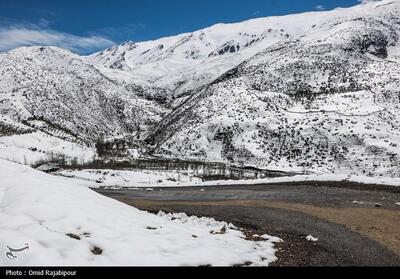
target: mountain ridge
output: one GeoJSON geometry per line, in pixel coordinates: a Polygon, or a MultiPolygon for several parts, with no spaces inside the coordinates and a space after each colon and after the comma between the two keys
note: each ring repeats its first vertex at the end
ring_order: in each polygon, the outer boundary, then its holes
{"type": "Polygon", "coordinates": [[[172,158],[212,161],[280,170],[328,172],[352,172],[373,175],[400,175],[399,95],[400,81],[400,8],[399,1],[385,0],[344,9],[256,19],[234,24],[217,24],[205,29],[152,41],[136,43],[129,41],[89,56],[81,56],[53,47],[23,48],[0,54],[0,81],[1,87],[0,113],[26,124],[31,128],[60,129],[92,146],[101,137],[126,137],[149,152],[172,158]]]}
{"type": "Polygon", "coordinates": [[[275,169],[293,170],[310,169],[325,172],[347,171],[366,172],[371,175],[399,175],[399,142],[398,133],[400,121],[398,115],[400,95],[398,90],[400,69],[398,62],[389,60],[390,56],[387,47],[397,45],[399,30],[399,5],[391,11],[380,10],[382,18],[370,16],[351,18],[331,23],[336,29],[329,28],[334,33],[322,32],[318,35],[305,33],[300,39],[278,43],[257,54],[221,76],[207,88],[193,95],[185,105],[175,110],[164,119],[152,135],[148,138],[148,142],[163,153],[174,157],[216,160],[275,169]],[[292,119],[294,113],[301,121],[292,119]],[[367,108],[362,110],[358,106],[367,108]]]}

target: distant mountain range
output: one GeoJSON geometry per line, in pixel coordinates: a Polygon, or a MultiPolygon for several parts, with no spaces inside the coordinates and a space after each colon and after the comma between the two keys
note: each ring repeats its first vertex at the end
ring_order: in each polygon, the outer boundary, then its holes
{"type": "Polygon", "coordinates": [[[400,1],[382,0],[344,9],[256,19],[234,24],[219,24],[191,33],[145,42],[127,42],[85,57],[54,47],[26,47],[0,54],[0,113],[32,128],[43,130],[62,130],[70,139],[91,145],[100,137],[129,137],[148,152],[175,158],[227,162],[238,165],[281,170],[331,172],[351,172],[367,174],[400,176],[400,1]]]}

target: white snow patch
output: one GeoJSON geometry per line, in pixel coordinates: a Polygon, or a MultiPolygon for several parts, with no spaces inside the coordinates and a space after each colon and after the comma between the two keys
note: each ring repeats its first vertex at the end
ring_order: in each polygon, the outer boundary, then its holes
{"type": "Polygon", "coordinates": [[[265,234],[260,237],[262,238],[268,240],[275,243],[283,242],[284,241],[280,238],[268,235],[269,234],[265,234]]]}
{"type": "Polygon", "coordinates": [[[317,242],[320,240],[318,238],[311,236],[313,235],[308,235],[306,238],[307,241],[313,242],[317,242]]]}
{"type": "Polygon", "coordinates": [[[98,194],[91,190],[82,186],[75,180],[46,174],[25,166],[0,159],[0,254],[4,256],[7,251],[6,245],[16,248],[29,244],[29,251],[17,254],[18,259],[13,261],[3,256],[0,259],[0,266],[58,266],[65,265],[80,266],[84,265],[97,266],[152,266],[156,265],[169,266],[187,266],[208,265],[227,266],[251,262],[255,265],[267,265],[276,260],[273,242],[269,240],[258,242],[245,240],[244,234],[231,225],[208,218],[189,217],[184,214],[168,214],[160,213],[156,216],[98,194]],[[96,246],[102,252],[98,256],[91,252],[96,246]],[[220,231],[224,227],[224,233],[210,233],[211,230],[220,231]],[[73,234],[78,240],[66,235],[73,234]]]}
{"type": "Polygon", "coordinates": [[[353,200],[353,204],[360,205],[364,205],[365,203],[366,202],[354,201],[353,200]]]}
{"type": "Polygon", "coordinates": [[[66,162],[76,160],[78,164],[92,161],[96,153],[94,149],[86,147],[48,135],[42,132],[35,132],[33,133],[0,137],[0,158],[11,161],[23,164],[34,164],[40,161],[56,159],[64,155],[66,162]]]}

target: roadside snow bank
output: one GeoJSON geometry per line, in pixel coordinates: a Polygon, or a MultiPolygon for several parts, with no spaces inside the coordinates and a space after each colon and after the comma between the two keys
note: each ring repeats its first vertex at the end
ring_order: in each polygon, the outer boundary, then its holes
{"type": "Polygon", "coordinates": [[[229,180],[207,181],[203,182],[200,178],[182,173],[171,171],[153,171],[149,170],[143,171],[100,170],[63,170],[57,174],[72,178],[84,180],[93,188],[102,187],[108,187],[116,189],[121,188],[173,187],[209,186],[238,185],[250,185],[265,184],[315,181],[319,182],[328,181],[344,181],[368,184],[372,184],[392,186],[400,186],[400,178],[380,177],[372,177],[342,174],[326,174],[298,175],[294,176],[245,180],[229,180]]]}
{"type": "Polygon", "coordinates": [[[272,238],[257,242],[245,240],[244,234],[232,225],[207,218],[189,217],[183,214],[173,216],[161,213],[157,216],[137,209],[100,195],[70,179],[49,175],[25,166],[0,159],[0,266],[27,265],[40,266],[75,265],[160,265],[164,266],[189,265],[209,265],[226,266],[250,262],[254,265],[267,265],[276,260],[272,238]],[[7,246],[17,249],[29,245],[29,250],[14,253],[17,259],[12,260],[4,256],[9,251],[7,246]]]}
{"type": "Polygon", "coordinates": [[[365,184],[372,184],[392,186],[400,186],[400,178],[380,177],[372,177],[353,175],[327,174],[315,174],[311,175],[298,175],[291,177],[281,177],[260,179],[250,180],[234,180],[216,181],[202,182],[200,186],[212,186],[235,185],[252,185],[263,184],[299,182],[316,181],[316,182],[341,181],[353,182],[365,184]]]}
{"type": "Polygon", "coordinates": [[[371,177],[355,175],[335,174],[314,174],[312,175],[298,175],[291,177],[282,177],[270,178],[251,180],[235,180],[217,181],[203,182],[201,186],[214,185],[245,185],[266,184],[277,183],[292,182],[296,182],[317,181],[315,182],[342,181],[353,182],[367,184],[372,184],[392,186],[400,186],[400,178],[382,177],[371,177]]]}

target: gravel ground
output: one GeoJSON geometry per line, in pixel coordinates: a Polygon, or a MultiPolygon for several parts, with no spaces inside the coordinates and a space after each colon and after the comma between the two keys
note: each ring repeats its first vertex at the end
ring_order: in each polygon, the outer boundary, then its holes
{"type": "Polygon", "coordinates": [[[123,189],[119,190],[96,190],[100,193],[144,210],[155,212],[159,210],[170,212],[185,212],[190,215],[205,216],[227,221],[245,229],[249,233],[263,234],[267,233],[281,238],[285,241],[278,245],[278,261],[273,264],[279,266],[400,266],[400,206],[396,205],[400,200],[400,188],[353,183],[327,182],[320,183],[309,182],[305,183],[292,183],[268,185],[173,188],[156,188],[152,191],[123,189]],[[305,239],[309,235],[317,237],[319,242],[310,242],[305,239]]]}

